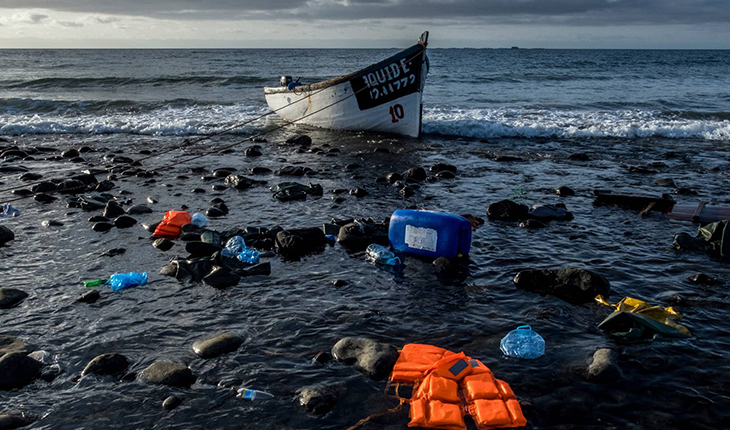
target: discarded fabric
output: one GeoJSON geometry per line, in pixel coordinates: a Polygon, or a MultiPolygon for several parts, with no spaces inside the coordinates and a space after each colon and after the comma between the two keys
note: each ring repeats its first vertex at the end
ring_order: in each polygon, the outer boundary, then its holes
{"type": "Polygon", "coordinates": [[[602,295],[598,295],[595,299],[597,303],[614,308],[614,312],[601,322],[598,327],[609,332],[615,336],[632,339],[661,336],[677,338],[692,336],[690,330],[677,322],[682,316],[672,307],[664,308],[660,306],[653,306],[642,300],[626,297],[616,304],[609,304],[602,295]]]}

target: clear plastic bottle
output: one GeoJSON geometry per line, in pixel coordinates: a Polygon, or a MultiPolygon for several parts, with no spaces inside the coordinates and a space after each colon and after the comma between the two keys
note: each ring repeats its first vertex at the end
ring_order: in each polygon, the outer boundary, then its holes
{"type": "Polygon", "coordinates": [[[237,393],[237,397],[248,400],[266,400],[273,399],[274,395],[263,391],[245,388],[240,388],[237,393]]]}
{"type": "Polygon", "coordinates": [[[232,258],[237,256],[242,251],[247,248],[244,239],[240,236],[234,236],[227,241],[225,247],[222,251],[222,256],[232,258]]]}
{"type": "Polygon", "coordinates": [[[191,224],[195,225],[202,228],[206,226],[207,224],[207,219],[204,214],[197,212],[192,215],[191,220],[191,224]]]}
{"type": "Polygon", "coordinates": [[[367,259],[372,262],[379,264],[392,266],[396,266],[401,264],[399,257],[395,256],[395,254],[387,248],[383,246],[376,244],[372,244],[367,247],[366,251],[367,259]]]}
{"type": "Polygon", "coordinates": [[[536,359],[543,355],[545,351],[545,341],[539,334],[532,330],[528,324],[524,326],[520,326],[516,329],[511,331],[501,340],[500,349],[505,355],[512,357],[530,359],[536,359]]]}
{"type": "Polygon", "coordinates": [[[117,291],[137,286],[147,284],[147,272],[140,273],[134,272],[130,272],[128,273],[120,273],[114,274],[110,277],[108,282],[110,286],[113,291],[117,291]]]}
{"type": "Polygon", "coordinates": [[[254,249],[245,248],[237,255],[237,259],[245,263],[258,264],[260,260],[260,253],[254,249]]]}

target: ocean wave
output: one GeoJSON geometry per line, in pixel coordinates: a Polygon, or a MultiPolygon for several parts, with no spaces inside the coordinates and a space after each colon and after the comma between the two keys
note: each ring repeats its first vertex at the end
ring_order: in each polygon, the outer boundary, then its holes
{"type": "Polygon", "coordinates": [[[718,141],[730,141],[730,122],[727,118],[727,113],[692,115],[668,114],[664,112],[627,110],[611,111],[566,111],[544,110],[502,109],[465,109],[433,108],[424,110],[423,131],[428,134],[477,138],[524,137],[556,137],[560,138],[583,137],[611,137],[632,139],[653,137],[674,138],[694,138],[718,141]]]}
{"type": "MultiPolygon", "coordinates": [[[[730,141],[730,115],[725,113],[637,110],[502,109],[470,109],[439,107],[424,109],[423,133],[440,136],[456,136],[474,138],[530,137],[583,138],[622,138],[633,139],[654,137],[703,139],[717,141],[730,141]]],[[[140,108],[137,102],[120,101],[112,102],[62,102],[59,107],[58,102],[19,99],[9,102],[16,104],[15,109],[0,109],[0,135],[41,134],[95,134],[126,133],[150,135],[170,135],[181,136],[214,133],[269,112],[266,107],[241,104],[191,104],[186,100],[151,106],[147,109],[140,108]],[[91,107],[77,104],[99,103],[91,107]]],[[[254,128],[264,127],[277,116],[271,115],[238,132],[247,134],[254,128]]]]}
{"type": "Polygon", "coordinates": [[[11,89],[31,89],[40,90],[61,88],[66,89],[70,88],[105,87],[111,87],[148,85],[153,86],[188,84],[207,86],[205,85],[225,86],[255,84],[260,84],[272,81],[270,77],[240,76],[161,76],[148,78],[114,77],[108,77],[58,78],[46,78],[27,80],[12,80],[0,81],[0,88],[11,89]]]}
{"type": "MultiPolygon", "coordinates": [[[[106,115],[83,114],[79,115],[12,115],[0,114],[0,135],[45,134],[118,134],[123,133],[162,136],[184,136],[206,134],[219,132],[230,127],[257,118],[269,111],[262,107],[237,104],[228,106],[220,105],[176,107],[162,108],[143,113],[135,112],[118,112],[106,115]]],[[[235,130],[232,134],[247,134],[266,126],[274,115],[256,121],[248,126],[235,130]]]]}
{"type": "Polygon", "coordinates": [[[493,75],[471,76],[460,78],[453,78],[451,82],[460,83],[514,83],[537,82],[559,82],[582,81],[609,81],[615,79],[609,76],[591,75],[559,74],[534,73],[526,72],[524,73],[505,73],[493,75]]]}
{"type": "Polygon", "coordinates": [[[114,111],[143,112],[151,111],[156,109],[181,108],[192,106],[221,105],[219,101],[209,101],[186,99],[180,99],[162,100],[149,102],[128,100],[56,100],[25,98],[2,98],[0,102],[0,112],[12,115],[53,114],[62,115],[89,114],[110,113],[114,111]]]}

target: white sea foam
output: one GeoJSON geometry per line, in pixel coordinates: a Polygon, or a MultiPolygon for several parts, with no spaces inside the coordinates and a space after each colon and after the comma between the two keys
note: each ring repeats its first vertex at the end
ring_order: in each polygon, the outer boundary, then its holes
{"type": "MultiPolygon", "coordinates": [[[[125,133],[149,135],[166,135],[181,136],[213,133],[255,118],[267,112],[265,108],[242,105],[215,105],[197,106],[193,105],[186,107],[166,107],[145,112],[111,111],[104,113],[90,113],[72,114],[66,113],[34,114],[0,113],[0,135],[41,134],[102,134],[125,133]]],[[[246,134],[264,127],[273,116],[269,116],[254,122],[248,126],[234,131],[234,133],[246,134]]]]}
{"type": "MultiPolygon", "coordinates": [[[[530,137],[586,138],[593,137],[640,138],[652,137],[675,138],[695,138],[719,141],[730,141],[730,121],[706,115],[698,117],[685,118],[656,111],[634,110],[583,111],[577,110],[480,109],[438,107],[425,109],[423,122],[424,132],[431,135],[459,136],[475,138],[530,137]]],[[[209,105],[167,106],[142,111],[127,108],[90,112],[67,110],[54,110],[47,113],[36,113],[15,109],[0,112],[0,135],[41,134],[106,134],[121,133],[182,136],[217,132],[269,112],[265,107],[241,104],[227,105],[209,105]]],[[[273,114],[233,133],[247,134],[264,127],[277,117],[273,114]]]]}
{"type": "Polygon", "coordinates": [[[602,137],[635,138],[657,137],[672,138],[697,138],[722,141],[730,141],[730,121],[712,118],[708,115],[708,119],[688,119],[659,112],[635,110],[597,111],[526,110],[520,109],[467,109],[431,108],[424,111],[423,127],[425,133],[480,138],[519,137],[602,137]]]}

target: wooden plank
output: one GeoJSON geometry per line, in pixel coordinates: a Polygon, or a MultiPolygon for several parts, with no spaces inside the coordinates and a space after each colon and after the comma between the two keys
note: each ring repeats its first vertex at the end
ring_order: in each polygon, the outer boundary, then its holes
{"type": "Polygon", "coordinates": [[[652,201],[640,212],[640,216],[643,218],[647,216],[648,216],[648,214],[655,205],[656,203],[656,201],[652,201]]]}
{"type": "Polygon", "coordinates": [[[696,223],[700,221],[701,215],[704,209],[707,202],[701,200],[692,216],[692,221],[696,223]]]}

